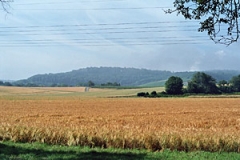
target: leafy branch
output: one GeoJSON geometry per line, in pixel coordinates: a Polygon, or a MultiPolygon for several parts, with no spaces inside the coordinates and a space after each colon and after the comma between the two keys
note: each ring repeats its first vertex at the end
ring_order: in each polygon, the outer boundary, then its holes
{"type": "Polygon", "coordinates": [[[240,0],[175,0],[173,4],[174,4],[175,9],[171,9],[165,10],[165,14],[166,13],[170,14],[175,13],[183,15],[186,19],[193,20],[191,19],[200,20],[200,26],[198,29],[199,32],[206,32],[212,40],[216,43],[224,44],[228,46],[238,40],[240,34],[238,21],[240,14],[239,9],[240,11],[240,0]]]}

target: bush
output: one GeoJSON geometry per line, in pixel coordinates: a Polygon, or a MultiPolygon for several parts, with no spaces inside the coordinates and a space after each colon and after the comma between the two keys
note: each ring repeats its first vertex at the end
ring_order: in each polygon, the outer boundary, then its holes
{"type": "Polygon", "coordinates": [[[157,92],[156,91],[152,91],[151,93],[152,94],[150,95],[155,97],[157,94],[157,92]]]}
{"type": "Polygon", "coordinates": [[[164,91],[161,92],[156,95],[159,97],[167,97],[171,96],[164,91]]]}
{"type": "Polygon", "coordinates": [[[136,96],[141,97],[150,97],[150,94],[147,92],[140,92],[136,94],[138,95],[136,96]]]}
{"type": "Polygon", "coordinates": [[[145,97],[149,97],[149,93],[147,91],[145,94],[145,97]]]}
{"type": "Polygon", "coordinates": [[[144,92],[140,92],[136,94],[138,95],[137,96],[139,97],[143,97],[147,94],[144,92]]]}

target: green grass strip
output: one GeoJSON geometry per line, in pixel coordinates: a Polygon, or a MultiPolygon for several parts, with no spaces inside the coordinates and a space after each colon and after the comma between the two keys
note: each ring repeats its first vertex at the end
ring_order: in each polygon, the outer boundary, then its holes
{"type": "Polygon", "coordinates": [[[0,160],[14,160],[18,159],[23,160],[33,160],[37,159],[52,160],[57,160],[61,159],[70,160],[120,160],[128,159],[129,160],[174,160],[178,159],[185,160],[208,160],[206,159],[213,160],[224,160],[228,159],[231,160],[235,160],[240,159],[240,154],[238,153],[216,152],[212,153],[208,152],[185,152],[171,151],[167,150],[160,152],[152,152],[145,150],[134,150],[112,149],[91,148],[87,147],[73,147],[54,145],[49,145],[37,143],[17,143],[6,141],[8,142],[0,142],[0,160]]]}

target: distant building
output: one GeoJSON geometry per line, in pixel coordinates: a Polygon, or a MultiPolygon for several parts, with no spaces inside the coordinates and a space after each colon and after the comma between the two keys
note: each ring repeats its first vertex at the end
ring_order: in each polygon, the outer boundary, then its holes
{"type": "Polygon", "coordinates": [[[89,89],[89,87],[85,87],[85,92],[89,92],[90,87],[89,89]]]}

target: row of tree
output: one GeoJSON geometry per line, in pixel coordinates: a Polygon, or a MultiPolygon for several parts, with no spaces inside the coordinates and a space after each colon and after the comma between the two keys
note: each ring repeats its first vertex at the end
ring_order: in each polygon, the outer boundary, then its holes
{"type": "Polygon", "coordinates": [[[180,77],[174,76],[172,76],[166,81],[165,86],[165,92],[157,93],[154,91],[149,94],[147,91],[147,93],[143,92],[138,93],[137,96],[144,97],[168,96],[174,95],[191,94],[216,94],[229,93],[240,92],[240,75],[236,76],[233,76],[231,80],[227,81],[226,80],[222,80],[217,83],[215,79],[211,76],[203,72],[198,72],[194,74],[192,78],[188,83],[186,88],[185,89],[183,81],[180,77]]]}
{"type": "MultiPolygon", "coordinates": [[[[96,87],[94,86],[101,87],[117,87],[121,86],[120,83],[114,82],[115,83],[110,82],[104,83],[99,86],[100,85],[94,85],[96,84],[92,81],[88,81],[88,83],[84,83],[82,84],[80,83],[77,85],[74,86],[81,86],[96,87]]],[[[33,83],[16,83],[6,82],[0,81],[0,86],[10,86],[25,87],[44,87],[44,85],[40,85],[33,83]]],[[[53,84],[46,86],[49,87],[73,87],[73,85],[61,84],[57,83],[53,83],[53,84]]]]}
{"type": "Polygon", "coordinates": [[[115,83],[109,82],[107,83],[100,84],[102,85],[100,86],[107,87],[114,87],[121,86],[120,83],[114,82],[115,83]]]}
{"type": "MultiPolygon", "coordinates": [[[[0,86],[10,86],[25,87],[44,87],[44,86],[33,83],[25,83],[27,84],[21,83],[16,83],[12,82],[14,83],[8,82],[6,82],[0,81],[0,86]]],[[[51,84],[51,85],[47,87],[73,87],[65,84],[59,84],[53,83],[55,84],[51,84]]]]}
{"type": "Polygon", "coordinates": [[[180,94],[187,93],[206,94],[214,94],[227,93],[240,92],[240,75],[232,77],[232,79],[228,82],[225,80],[220,81],[217,83],[215,79],[211,76],[203,72],[197,72],[197,73],[193,75],[192,79],[188,82],[187,88],[183,88],[183,80],[179,77],[177,77],[173,76],[168,79],[165,84],[165,90],[167,94],[180,94]]]}
{"type": "Polygon", "coordinates": [[[13,85],[9,82],[6,82],[0,81],[0,86],[11,86],[13,85]]]}
{"type": "MultiPolygon", "coordinates": [[[[115,83],[109,82],[105,83],[103,83],[102,82],[101,87],[116,87],[121,86],[120,83],[114,82],[115,83]]],[[[96,86],[94,82],[92,81],[88,81],[87,87],[88,85],[88,87],[92,87],[96,86]]],[[[99,86],[98,85],[98,87],[99,87],[99,86]]]]}

